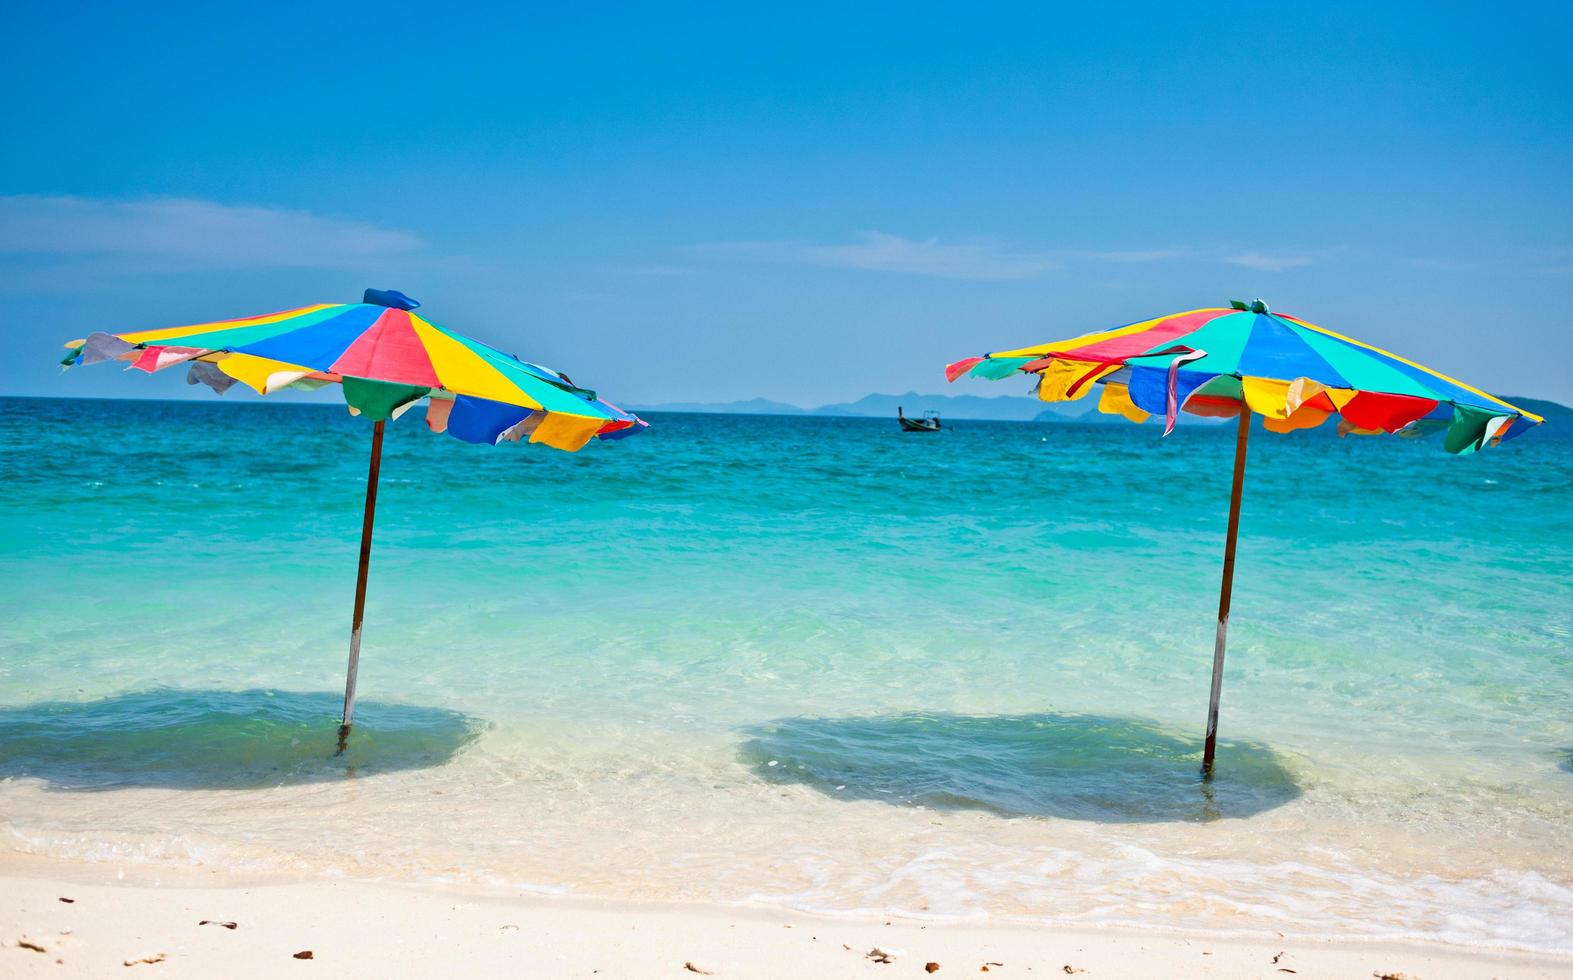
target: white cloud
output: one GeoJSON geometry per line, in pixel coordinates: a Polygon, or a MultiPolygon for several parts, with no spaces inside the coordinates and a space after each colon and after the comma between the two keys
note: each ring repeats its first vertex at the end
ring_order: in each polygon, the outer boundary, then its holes
{"type": "Polygon", "coordinates": [[[352,267],[420,250],[424,243],[413,232],[300,211],[180,198],[113,200],[68,196],[0,195],[0,254],[68,259],[120,258],[144,269],[181,269],[227,267],[352,267]]]}
{"type": "Polygon", "coordinates": [[[700,246],[708,250],[745,254],[780,261],[955,279],[1004,281],[1027,279],[1059,266],[1051,253],[1015,250],[988,241],[944,242],[936,238],[917,240],[882,232],[864,232],[856,241],[843,244],[809,244],[785,242],[731,242],[700,246]]]}
{"type": "Polygon", "coordinates": [[[1529,265],[1522,270],[1533,276],[1562,279],[1573,278],[1573,254],[1558,250],[1541,252],[1535,258],[1534,264],[1529,265]]]}
{"type": "Polygon", "coordinates": [[[1057,263],[1045,254],[1011,250],[990,242],[945,243],[936,238],[913,240],[882,232],[865,232],[859,242],[849,244],[810,246],[805,249],[805,257],[820,264],[948,278],[986,280],[1016,280],[1029,278],[1056,267],[1057,263]]]}
{"type": "Polygon", "coordinates": [[[665,278],[688,277],[699,274],[700,270],[690,266],[671,264],[657,264],[636,267],[628,270],[630,274],[639,276],[665,278]]]}
{"type": "Polygon", "coordinates": [[[1165,247],[1141,249],[1046,249],[1018,248],[990,239],[947,241],[937,238],[913,239],[887,232],[866,231],[848,243],[809,243],[789,241],[738,241],[703,244],[695,247],[703,251],[752,257],[763,260],[898,273],[942,278],[992,281],[1023,280],[1080,263],[1145,264],[1177,260],[1220,261],[1276,271],[1312,262],[1309,256],[1274,257],[1251,251],[1230,257],[1189,248],[1165,247]]]}
{"type": "Polygon", "coordinates": [[[1406,264],[1414,269],[1455,273],[1478,273],[1505,276],[1523,275],[1536,277],[1565,279],[1573,277],[1573,257],[1556,251],[1545,251],[1517,261],[1503,258],[1488,261],[1423,258],[1406,259],[1406,264]]]}
{"type": "Polygon", "coordinates": [[[1252,250],[1238,253],[1222,258],[1226,263],[1266,272],[1280,272],[1313,264],[1315,258],[1304,254],[1266,253],[1252,250]]]}
{"type": "Polygon", "coordinates": [[[1404,261],[1406,265],[1417,270],[1456,273],[1471,273],[1480,271],[1480,266],[1477,262],[1447,259],[1423,258],[1413,258],[1404,261]]]}
{"type": "Polygon", "coordinates": [[[1149,249],[1140,250],[1088,251],[1073,254],[1089,259],[1117,263],[1145,263],[1187,257],[1190,253],[1182,249],[1149,249]]]}

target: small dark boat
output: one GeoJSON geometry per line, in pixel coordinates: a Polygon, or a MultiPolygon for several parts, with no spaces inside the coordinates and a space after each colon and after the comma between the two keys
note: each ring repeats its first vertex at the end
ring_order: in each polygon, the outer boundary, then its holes
{"type": "Polygon", "coordinates": [[[902,407],[898,405],[898,420],[903,431],[912,432],[935,432],[940,431],[941,425],[939,413],[934,411],[926,411],[921,418],[913,418],[905,416],[902,407]]]}

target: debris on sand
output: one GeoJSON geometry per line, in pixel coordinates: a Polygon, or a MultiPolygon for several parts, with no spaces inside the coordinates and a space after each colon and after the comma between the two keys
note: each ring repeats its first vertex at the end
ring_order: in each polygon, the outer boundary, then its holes
{"type": "Polygon", "coordinates": [[[33,941],[23,938],[16,939],[16,945],[20,948],[40,953],[46,953],[47,949],[42,945],[33,941]]]}
{"type": "Polygon", "coordinates": [[[128,958],[123,961],[123,965],[127,967],[131,967],[142,964],[154,964],[162,962],[167,958],[165,953],[160,952],[158,953],[135,958],[128,958]]]}
{"type": "Polygon", "coordinates": [[[939,971],[940,967],[939,963],[930,961],[926,963],[924,968],[926,972],[931,974],[939,971]]]}
{"type": "Polygon", "coordinates": [[[219,926],[229,930],[234,930],[238,928],[238,923],[233,921],[207,920],[201,920],[198,926],[212,925],[219,926]]]}
{"type": "Polygon", "coordinates": [[[877,963],[886,964],[894,963],[896,957],[893,952],[885,950],[879,947],[873,947],[864,957],[877,963]]]}
{"type": "Polygon", "coordinates": [[[1407,974],[1400,971],[1383,971],[1379,970],[1372,973],[1373,977],[1377,980],[1419,980],[1419,977],[1411,977],[1407,974]]]}
{"type": "Polygon", "coordinates": [[[58,901],[62,903],[71,904],[75,903],[75,899],[67,897],[62,896],[58,898],[58,901]]]}
{"type": "Polygon", "coordinates": [[[1067,964],[1062,967],[1064,973],[1069,974],[1081,973],[1088,972],[1084,969],[1067,964]]]}
{"type": "Polygon", "coordinates": [[[713,975],[713,971],[701,968],[697,966],[691,961],[686,961],[684,965],[685,970],[696,974],[705,975],[713,975]]]}
{"type": "Polygon", "coordinates": [[[314,954],[312,950],[303,950],[292,954],[294,958],[300,960],[310,960],[314,959],[314,954]]]}

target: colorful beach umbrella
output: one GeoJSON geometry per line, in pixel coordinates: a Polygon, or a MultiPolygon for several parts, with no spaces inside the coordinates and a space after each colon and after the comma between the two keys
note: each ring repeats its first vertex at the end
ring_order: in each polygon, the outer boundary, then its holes
{"type": "Polygon", "coordinates": [[[239,382],[263,394],[338,384],[351,413],[374,422],[340,739],[341,750],[352,725],[364,605],[384,424],[423,404],[426,426],[468,442],[492,444],[524,440],[576,452],[592,439],[615,440],[640,432],[648,424],[572,383],[565,375],[453,332],[413,313],[421,304],[396,291],[367,289],[361,303],[315,305],[260,316],[152,330],[97,334],[69,343],[63,367],[115,360],[149,373],[184,364],[188,384],[204,384],[221,394],[239,382]]]}
{"type": "Polygon", "coordinates": [[[1203,759],[1204,775],[1213,771],[1218,716],[1247,443],[1252,415],[1262,415],[1265,429],[1280,433],[1317,426],[1336,415],[1339,434],[1420,436],[1440,433],[1445,450],[1465,455],[1516,437],[1545,421],[1536,415],[1402,357],[1288,315],[1274,312],[1258,300],[1167,315],[1071,339],[963,359],[946,367],[949,381],[966,376],[997,380],[1020,374],[1035,375],[1038,398],[1050,402],[1078,399],[1098,390],[1098,410],[1140,423],[1155,415],[1165,419],[1164,435],[1173,430],[1179,412],[1214,418],[1238,417],[1236,448],[1203,759]]]}

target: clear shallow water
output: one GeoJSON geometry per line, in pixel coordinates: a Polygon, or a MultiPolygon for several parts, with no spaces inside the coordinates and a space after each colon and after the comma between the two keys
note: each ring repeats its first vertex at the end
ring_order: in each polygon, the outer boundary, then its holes
{"type": "Polygon", "coordinates": [[[477,448],[427,433],[415,417],[389,426],[368,605],[356,734],[348,757],[332,758],[370,427],[329,406],[0,400],[0,563],[8,604],[0,625],[0,847],[156,869],[191,866],[441,880],[462,885],[639,898],[768,902],[808,908],[1431,937],[1573,951],[1573,444],[1540,432],[1474,458],[1451,458],[1432,443],[1254,433],[1247,483],[1216,783],[1197,782],[1233,427],[1183,429],[1164,441],[1152,427],[966,423],[936,436],[899,434],[892,421],[661,415],[643,437],[570,455],[532,447],[477,448]]]}

